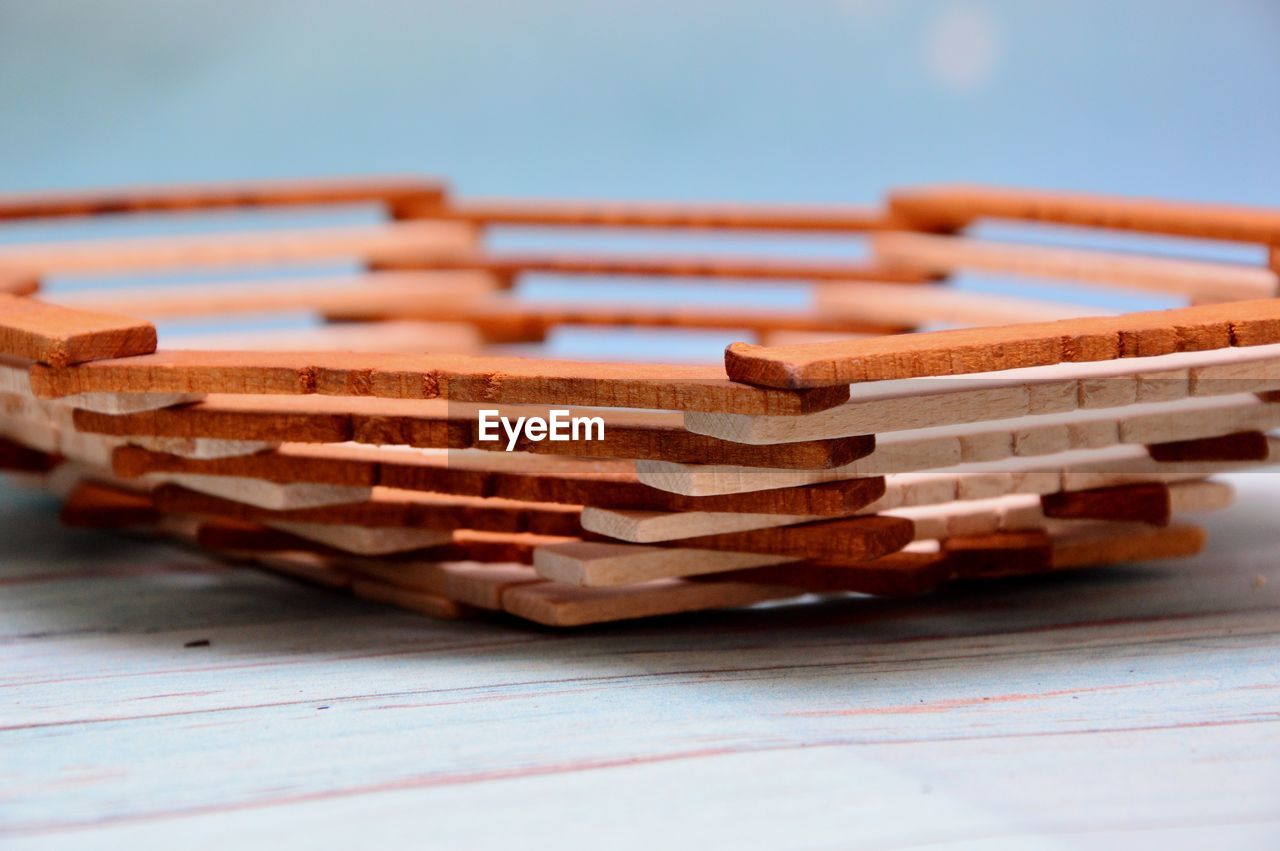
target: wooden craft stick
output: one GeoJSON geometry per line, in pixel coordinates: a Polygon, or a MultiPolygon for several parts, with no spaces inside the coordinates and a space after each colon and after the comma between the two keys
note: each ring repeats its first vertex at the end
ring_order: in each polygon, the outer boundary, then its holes
{"type": "Polygon", "coordinates": [[[371,497],[373,490],[369,487],[300,483],[277,483],[253,478],[200,475],[185,473],[165,473],[152,476],[151,481],[169,483],[205,494],[273,511],[303,510],[362,503],[371,497]]]}
{"type": "Polygon", "coordinates": [[[290,330],[265,329],[239,332],[232,337],[222,335],[177,333],[166,337],[168,344],[190,350],[230,350],[250,347],[255,351],[333,351],[379,353],[419,353],[426,349],[442,353],[483,354],[487,342],[477,329],[465,323],[412,321],[388,321],[384,322],[327,324],[290,330]]]}
{"type": "Polygon", "coordinates": [[[385,604],[439,619],[456,619],[465,617],[470,614],[466,607],[445,598],[420,592],[407,590],[390,584],[363,579],[354,579],[351,584],[351,591],[355,596],[373,602],[385,604]]]}
{"type": "Polygon", "coordinates": [[[914,530],[912,522],[901,518],[869,516],[721,534],[702,535],[680,540],[679,546],[694,549],[724,550],[733,552],[766,553],[838,563],[866,561],[901,549],[913,540],[914,530]]]}
{"type": "Polygon", "coordinates": [[[360,526],[279,522],[274,524],[274,528],[306,540],[323,544],[334,549],[349,553],[372,556],[406,552],[444,545],[452,543],[452,535],[449,531],[405,528],[372,528],[360,526]]]}
{"type": "Polygon", "coordinates": [[[151,500],[146,494],[133,492],[92,482],[81,482],[68,496],[61,507],[60,518],[63,524],[75,527],[103,529],[113,529],[154,525],[160,516],[151,500]]]}
{"type": "Polygon", "coordinates": [[[122,477],[190,475],[262,480],[279,484],[298,483],[364,488],[380,485],[396,489],[612,508],[641,508],[670,511],[740,511],[828,516],[847,516],[878,499],[884,492],[883,478],[864,478],[800,488],[787,488],[725,496],[689,497],[655,490],[640,483],[630,469],[588,463],[549,466],[540,459],[522,460],[520,472],[489,468],[483,462],[496,457],[489,454],[467,459],[447,454],[412,453],[393,449],[285,444],[276,449],[252,454],[202,459],[157,453],[138,447],[121,447],[114,452],[113,470],[122,477]]]}
{"type": "Polygon", "coordinates": [[[98,310],[151,319],[202,318],[219,315],[259,314],[294,311],[320,314],[345,311],[389,314],[403,306],[423,301],[437,302],[442,294],[454,297],[478,296],[497,288],[497,283],[492,276],[479,272],[373,272],[346,277],[222,282],[216,284],[74,292],[50,298],[55,303],[78,310],[98,310]]]}
{"type": "Polygon", "coordinates": [[[175,485],[162,485],[153,492],[154,504],[167,513],[245,521],[267,525],[284,522],[388,528],[409,528],[439,530],[463,529],[512,533],[527,532],[544,535],[574,537],[581,534],[578,507],[549,504],[516,502],[398,491],[378,487],[366,502],[302,509],[276,511],[197,492],[175,485]]]}
{"type": "Polygon", "coordinates": [[[469,199],[456,201],[439,210],[426,209],[422,213],[482,225],[505,225],[547,227],[601,227],[708,230],[781,231],[847,233],[876,230],[886,227],[885,215],[875,208],[844,206],[802,206],[775,204],[707,204],[640,202],[469,199]]]}
{"type": "Polygon", "coordinates": [[[742,582],[693,582],[674,579],[608,589],[587,589],[559,583],[527,583],[508,588],[502,598],[504,609],[511,614],[549,626],[568,627],[703,610],[744,606],[764,601],[797,596],[805,592],[794,587],[742,582]]]}
{"type": "Polygon", "coordinates": [[[946,232],[962,229],[978,219],[1001,219],[1263,244],[1280,244],[1280,213],[1267,208],[1182,202],[1034,190],[957,185],[906,189],[889,193],[889,208],[892,219],[910,229],[946,232]]]}
{"type": "Polygon", "coordinates": [[[981,241],[967,238],[916,233],[888,232],[873,236],[871,243],[873,254],[887,266],[897,265],[938,273],[969,271],[1016,275],[1024,279],[1068,280],[1076,283],[1118,286],[1217,301],[1261,299],[1280,296],[1280,278],[1270,269],[1231,263],[1187,260],[1079,249],[981,241]]]}
{"type": "Polygon", "coordinates": [[[894,285],[838,282],[814,284],[814,308],[818,311],[839,311],[843,314],[856,316],[868,323],[879,323],[890,327],[929,324],[974,325],[985,326],[1015,323],[1042,322],[1078,317],[1088,309],[1075,305],[963,291],[944,286],[905,287],[894,285]]]}
{"type": "MultiPolygon", "coordinates": [[[[430,254],[419,251],[416,257],[405,252],[399,257],[376,258],[375,268],[386,270],[429,269],[442,270],[481,270],[505,276],[516,276],[528,273],[567,275],[733,279],[744,281],[871,281],[896,284],[918,284],[936,280],[938,276],[900,268],[885,268],[860,261],[796,259],[780,260],[768,257],[728,257],[685,255],[661,256],[575,253],[571,254],[488,254],[477,252],[437,252],[430,254]]],[[[40,268],[29,264],[25,268],[40,268]]]]}
{"type": "Polygon", "coordinates": [[[29,296],[39,291],[40,287],[40,280],[38,274],[14,269],[4,268],[0,270],[0,294],[6,294],[16,296],[29,296]]]}
{"type": "Polygon", "coordinates": [[[1075,362],[1097,361],[1280,343],[1280,298],[1126,314],[1112,317],[1092,317],[978,329],[952,330],[812,345],[766,348],[736,342],[726,349],[726,370],[732,379],[769,387],[803,389],[900,378],[980,373],[1075,362]]]}
{"type": "Polygon", "coordinates": [[[28,270],[41,276],[149,272],[191,268],[266,265],[357,259],[372,262],[421,260],[470,250],[476,235],[464,226],[435,222],[399,222],[371,226],[340,228],[310,228],[254,232],[159,236],[0,246],[0,267],[28,270]]]}
{"type": "Polygon", "coordinates": [[[900,380],[863,388],[845,404],[804,416],[772,417],[689,411],[684,418],[688,430],[742,443],[761,444],[937,427],[1044,414],[1059,414],[1080,409],[1098,409],[1184,398],[1267,392],[1280,388],[1280,346],[1268,345],[1255,348],[1228,349],[1086,364],[1065,364],[974,376],[900,380]]]}
{"type": "Polygon", "coordinates": [[[1081,449],[1095,449],[1124,444],[1148,444],[1153,456],[1161,460],[1248,460],[1262,457],[1266,443],[1255,438],[1225,441],[1221,446],[1205,439],[1246,431],[1253,433],[1280,428],[1280,405],[1263,402],[1250,393],[1221,397],[1191,398],[1170,402],[1139,404],[1116,409],[1091,410],[888,433],[878,436],[875,451],[846,465],[825,469],[783,469],[646,460],[637,463],[637,479],[651,487],[692,496],[732,493],[776,487],[791,487],[862,476],[878,476],[1018,457],[1031,457],[1081,449]],[[1178,457],[1190,448],[1207,455],[1201,459],[1178,457]]]}
{"type": "Polygon", "coordinates": [[[639,304],[610,304],[591,305],[578,302],[534,302],[503,296],[486,298],[412,303],[406,300],[384,305],[352,305],[324,311],[326,318],[345,321],[373,321],[391,319],[422,319],[468,323],[474,326],[491,342],[542,341],[550,330],[564,325],[670,328],[744,329],[758,335],[777,329],[882,335],[900,333],[904,326],[876,325],[860,319],[850,311],[808,310],[698,308],[674,305],[665,307],[639,304]]]}
{"type": "Polygon", "coordinates": [[[124,213],[172,212],[300,205],[354,204],[375,202],[395,206],[412,203],[422,214],[433,211],[443,203],[445,190],[441,182],[417,177],[370,177],[366,178],[330,178],[294,181],[265,181],[235,184],[227,183],[118,188],[82,191],[56,191],[0,195],[0,219],[72,217],[124,213]]]}
{"type": "Polygon", "coordinates": [[[1267,435],[1259,431],[1244,431],[1204,439],[1167,442],[1148,446],[1148,452],[1154,460],[1164,462],[1224,461],[1240,461],[1261,460],[1267,458],[1270,450],[1267,435]]]}
{"type": "Polygon", "coordinates": [[[149,354],[156,350],[156,330],[151,324],[121,316],[68,309],[16,296],[0,294],[0,355],[40,362],[59,367],[90,361],[149,354]]]}
{"type": "Polygon", "coordinates": [[[848,386],[801,391],[761,389],[729,381],[720,368],[645,364],[597,363],[456,355],[373,355],[361,353],[201,352],[165,351],[152,355],[59,368],[38,365],[31,370],[31,386],[38,397],[55,398],[83,393],[196,393],[307,394],[419,399],[439,398],[470,402],[723,411],[746,413],[798,414],[830,407],[848,399],[848,386]]]}
{"type": "MultiPolygon", "coordinates": [[[[0,470],[9,473],[48,473],[60,462],[57,456],[31,448],[21,443],[0,437],[0,470]]],[[[4,423],[0,423],[1,430],[4,423]]]]}
{"type": "Polygon", "coordinates": [[[1089,519],[1143,523],[1159,526],[1168,526],[1172,516],[1172,499],[1169,486],[1163,483],[1152,482],[1076,491],[1067,491],[1043,495],[1041,499],[1045,516],[1061,519],[1089,519]]]}
{"type": "MultiPolygon", "coordinates": [[[[435,400],[395,400],[293,396],[252,396],[214,395],[197,404],[122,416],[110,416],[88,411],[75,413],[75,427],[81,431],[122,436],[255,440],[277,443],[333,443],[351,441],[367,444],[456,449],[477,448],[505,450],[506,443],[479,441],[476,425],[481,406],[435,400]]],[[[516,446],[517,452],[599,458],[662,459],[700,463],[748,464],[760,467],[828,468],[842,466],[873,451],[875,438],[864,436],[763,446],[749,446],[685,431],[680,413],[567,408],[570,416],[603,416],[607,424],[603,440],[533,441],[521,436],[516,446]]],[[[505,416],[548,416],[548,409],[502,407],[505,416]]]]}
{"type": "MultiPolygon", "coordinates": [[[[57,403],[60,407],[80,409],[106,414],[127,414],[164,408],[198,400],[200,395],[173,393],[143,393],[122,394],[116,393],[83,393],[61,397],[57,403]]],[[[31,384],[30,373],[33,362],[28,360],[16,360],[0,354],[0,394],[24,397],[34,399],[35,395],[31,384]]]]}

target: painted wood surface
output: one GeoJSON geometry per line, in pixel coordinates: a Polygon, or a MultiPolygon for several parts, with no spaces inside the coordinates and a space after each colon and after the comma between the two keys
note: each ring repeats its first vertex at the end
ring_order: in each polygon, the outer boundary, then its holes
{"type": "Polygon", "coordinates": [[[51,501],[0,488],[0,847],[9,848],[336,847],[910,848],[1276,847],[1280,835],[1280,539],[1272,528],[1280,475],[1235,475],[1240,507],[1205,519],[1211,548],[1195,559],[962,589],[915,601],[844,600],[810,606],[708,614],[564,634],[507,621],[437,622],[210,561],[182,550],[57,527],[51,501]]]}

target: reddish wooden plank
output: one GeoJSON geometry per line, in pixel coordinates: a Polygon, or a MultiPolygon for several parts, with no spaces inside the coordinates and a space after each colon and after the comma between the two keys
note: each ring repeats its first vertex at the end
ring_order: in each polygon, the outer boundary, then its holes
{"type": "Polygon", "coordinates": [[[146,322],[109,314],[76,310],[43,303],[32,299],[0,293],[0,354],[60,367],[91,361],[150,354],[156,350],[157,338],[154,326],[146,322]]]}

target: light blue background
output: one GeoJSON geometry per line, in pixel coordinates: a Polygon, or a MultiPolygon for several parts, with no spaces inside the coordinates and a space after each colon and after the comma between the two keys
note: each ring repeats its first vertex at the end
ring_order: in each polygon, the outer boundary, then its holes
{"type": "Polygon", "coordinates": [[[324,174],[422,172],[448,175],[463,193],[638,198],[870,201],[892,185],[957,179],[1269,204],[1280,202],[1280,4],[1272,0],[941,0],[795,0],[789,3],[742,0],[471,0],[467,2],[284,0],[0,0],[0,189],[324,174]]]}

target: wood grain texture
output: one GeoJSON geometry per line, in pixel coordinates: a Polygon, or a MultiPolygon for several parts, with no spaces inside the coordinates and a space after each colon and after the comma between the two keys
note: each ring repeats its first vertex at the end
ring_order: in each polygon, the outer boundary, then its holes
{"type": "Polygon", "coordinates": [[[1070,363],[970,376],[955,376],[891,381],[863,386],[847,403],[809,415],[781,417],[694,412],[684,415],[688,430],[753,445],[950,426],[971,423],[1177,400],[1264,393],[1280,388],[1280,345],[1264,345],[1090,363],[1070,363]]]}
{"type": "Polygon", "coordinates": [[[987,218],[1034,222],[1198,238],[1280,245],[1280,213],[1271,209],[1239,206],[1193,203],[1078,193],[957,185],[898,190],[890,193],[888,203],[890,214],[899,224],[912,229],[947,232],[964,228],[976,220],[987,218]]]}
{"type": "Polygon", "coordinates": [[[154,452],[137,447],[121,447],[114,452],[113,469],[117,475],[132,478],[150,474],[171,473],[250,478],[279,483],[313,483],[354,487],[381,487],[531,502],[550,502],[613,508],[640,508],[669,511],[720,511],[844,516],[855,512],[884,495],[883,478],[865,478],[798,488],[786,488],[725,496],[689,497],[648,488],[637,480],[633,471],[589,464],[549,468],[530,458],[519,471],[483,468],[483,458],[463,459],[444,454],[428,455],[357,447],[286,444],[277,449],[246,455],[201,459],[154,452]]]}
{"type": "Polygon", "coordinates": [[[1253,434],[1280,427],[1280,406],[1262,402],[1250,393],[1132,405],[1115,409],[1089,410],[880,434],[874,452],[840,467],[825,469],[770,469],[758,467],[642,461],[637,464],[637,477],[648,485],[673,492],[700,496],[776,487],[790,487],[854,477],[910,472],[965,463],[979,463],[1128,444],[1149,444],[1149,451],[1173,461],[1190,449],[1207,454],[1202,460],[1246,460],[1264,457],[1266,441],[1252,437],[1228,439],[1222,447],[1207,440],[1249,429],[1253,434]]]}
{"type": "Polygon", "coordinates": [[[765,386],[797,389],[904,378],[980,373],[1057,364],[1153,356],[1280,342],[1280,298],[1126,314],[1114,317],[1095,317],[977,329],[941,331],[882,338],[768,348],[736,343],[726,349],[726,370],[732,379],[765,386]]]}
{"type": "Polygon", "coordinates": [[[764,553],[838,563],[865,561],[900,550],[913,540],[914,528],[911,521],[894,517],[871,516],[729,533],[696,536],[679,540],[678,546],[693,549],[705,549],[752,553],[764,553]]]}
{"type": "Polygon", "coordinates": [[[90,361],[149,354],[155,351],[157,342],[156,330],[150,323],[116,315],[68,309],[17,296],[0,294],[0,354],[61,367],[90,361]]]}
{"type": "Polygon", "coordinates": [[[363,177],[301,180],[128,187],[92,190],[0,194],[0,219],[74,217],[126,213],[175,212],[299,205],[303,206],[338,204],[381,203],[393,206],[410,203],[424,212],[439,207],[445,196],[445,184],[428,178],[410,177],[363,177]]]}
{"type": "MultiPolygon", "coordinates": [[[[355,442],[378,445],[391,444],[424,448],[505,450],[505,443],[480,442],[476,428],[479,406],[448,402],[302,396],[255,396],[213,395],[196,404],[119,416],[76,410],[75,427],[82,431],[109,435],[309,443],[355,442]]],[[[515,447],[519,452],[599,458],[654,459],[707,464],[750,464],[757,467],[831,468],[844,466],[874,450],[874,437],[862,436],[754,447],[686,431],[680,414],[618,410],[570,409],[571,415],[604,416],[607,422],[604,440],[532,441],[522,436],[515,447]]],[[[503,406],[506,416],[547,415],[547,408],[515,409],[503,406]]]]}
{"type": "Polygon", "coordinates": [[[848,387],[829,387],[800,391],[761,389],[729,381],[720,368],[622,363],[597,363],[456,355],[374,355],[363,353],[198,352],[163,351],[153,355],[83,365],[72,368],[34,367],[30,376],[35,394],[48,399],[82,393],[185,393],[308,394],[503,403],[795,414],[832,407],[848,398],[848,387]]]}

